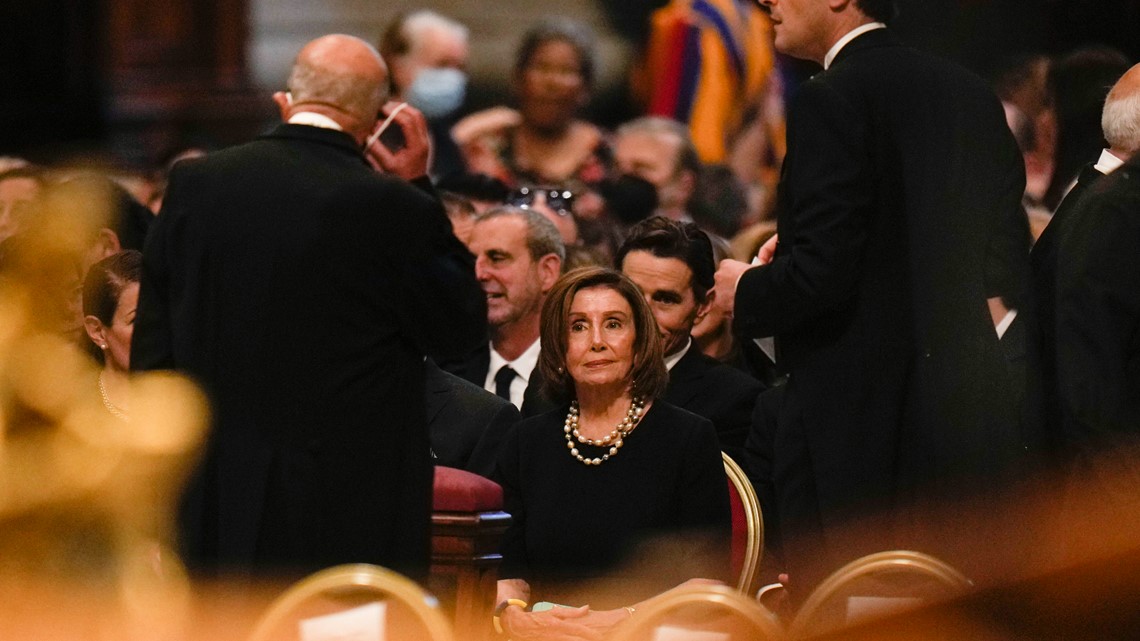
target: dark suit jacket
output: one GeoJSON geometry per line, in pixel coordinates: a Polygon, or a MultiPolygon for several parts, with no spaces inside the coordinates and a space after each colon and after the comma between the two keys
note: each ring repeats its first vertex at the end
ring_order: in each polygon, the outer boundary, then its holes
{"type": "Polygon", "coordinates": [[[1056,308],[1057,390],[1061,397],[1062,427],[1066,447],[1083,452],[1127,444],[1134,448],[1140,443],[1140,270],[1136,258],[1140,240],[1140,158],[1136,158],[1089,187],[1076,205],[1060,239],[1057,252],[1056,308]]]}
{"type": "Polygon", "coordinates": [[[1038,375],[1030,379],[1028,398],[1031,419],[1040,423],[1050,450],[1055,454],[1063,454],[1066,450],[1062,433],[1060,391],[1057,387],[1056,285],[1058,270],[1058,253],[1061,239],[1082,214],[1079,204],[1084,195],[1103,175],[1090,162],[1081,172],[1076,183],[1063,200],[1030,252],[1031,279],[1030,286],[1033,325],[1029,335],[1029,360],[1037,365],[1038,375]]]}
{"type": "Polygon", "coordinates": [[[763,385],[751,377],[702,353],[694,342],[687,352],[669,372],[669,381],[663,400],[671,404],[708,419],[714,423],[722,449],[738,461],[751,424],[753,410],[758,396],[763,389],[763,385]]]}
{"type": "MultiPolygon", "coordinates": [[[[831,529],[871,510],[932,493],[953,494],[966,482],[976,488],[1006,474],[1024,450],[1015,407],[1010,401],[1008,370],[986,306],[988,296],[1017,296],[1027,269],[1027,224],[1020,203],[1024,187],[1023,164],[996,97],[982,80],[951,64],[899,44],[888,29],[861,34],[841,50],[830,69],[802,84],[788,106],[788,149],[778,193],[778,253],[771,264],[748,270],[740,280],[735,302],[734,328],[750,337],[776,336],[778,363],[790,373],[780,412],[773,456],[778,508],[817,528],[831,529]]],[[[867,546],[890,544],[890,529],[885,522],[867,546]]]]}
{"type": "MultiPolygon", "coordinates": [[[[481,388],[484,386],[490,365],[490,342],[485,342],[477,348],[462,358],[439,362],[441,368],[481,388]]],[[[542,378],[537,367],[533,370],[524,394],[521,415],[527,418],[541,414],[556,408],[557,404],[549,400],[542,391],[542,378]]]]}
{"type": "Polygon", "coordinates": [[[432,450],[438,465],[463,469],[489,478],[494,470],[501,443],[509,430],[521,417],[517,408],[511,403],[482,388],[445,371],[429,359],[425,362],[427,418],[432,450]]]}
{"type": "Polygon", "coordinates": [[[198,474],[186,495],[180,521],[183,548],[194,566],[242,569],[286,566],[301,570],[348,562],[370,562],[415,572],[427,567],[432,471],[424,412],[423,355],[464,354],[485,337],[485,299],[474,277],[472,258],[454,235],[438,201],[413,185],[372,171],[348,134],[309,126],[282,125],[256,141],[176,166],[162,210],[147,240],[131,363],[138,370],[177,369],[201,382],[212,404],[214,424],[198,474]]]}

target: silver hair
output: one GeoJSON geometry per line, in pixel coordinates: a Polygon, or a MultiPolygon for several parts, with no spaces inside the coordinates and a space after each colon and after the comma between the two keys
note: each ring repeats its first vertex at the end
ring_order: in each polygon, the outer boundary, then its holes
{"type": "Polygon", "coordinates": [[[540,213],[533,210],[509,205],[503,205],[489,209],[475,219],[475,224],[500,217],[513,216],[523,219],[527,226],[527,234],[526,245],[533,261],[549,254],[556,254],[561,261],[565,262],[566,254],[565,245],[561,235],[554,223],[540,213]]]}
{"type": "Polygon", "coordinates": [[[436,29],[447,32],[466,43],[469,39],[469,30],[465,25],[431,10],[423,9],[409,14],[403,21],[403,29],[406,37],[412,48],[411,52],[414,56],[423,40],[422,35],[429,30],[436,29]]]}
{"type": "Polygon", "coordinates": [[[701,168],[701,162],[693,141],[688,127],[680,122],[663,116],[643,116],[620,125],[616,131],[616,138],[629,134],[639,133],[651,135],[666,135],[675,137],[680,143],[679,147],[676,167],[677,171],[685,169],[695,172],[699,172],[701,168]]]}
{"type": "Polygon", "coordinates": [[[1103,109],[1101,122],[1104,138],[1112,148],[1126,151],[1132,154],[1140,153],[1140,91],[1120,98],[1110,94],[1103,109]]]}

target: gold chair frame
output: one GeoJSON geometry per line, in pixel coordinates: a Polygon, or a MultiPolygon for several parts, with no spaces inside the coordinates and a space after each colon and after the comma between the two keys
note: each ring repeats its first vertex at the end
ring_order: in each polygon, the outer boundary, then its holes
{"type": "Polygon", "coordinates": [[[764,526],[762,513],[755,489],[741,467],[727,453],[721,452],[726,475],[735,488],[743,503],[745,519],[747,523],[748,535],[742,566],[736,586],[739,591],[750,596],[757,593],[760,567],[764,544],[764,526]]]}
{"type": "Polygon", "coordinates": [[[260,619],[249,637],[249,641],[267,641],[270,634],[294,608],[309,599],[324,593],[342,588],[366,588],[391,597],[408,607],[423,625],[431,641],[454,641],[454,635],[443,613],[431,603],[436,599],[411,580],[393,571],[371,564],[346,564],[322,570],[299,581],[274,600],[260,619]]]}
{"type": "Polygon", "coordinates": [[[788,638],[799,639],[813,634],[812,627],[823,606],[852,582],[871,575],[890,570],[904,570],[933,580],[947,588],[949,594],[963,594],[974,586],[970,580],[950,565],[928,554],[906,550],[896,550],[874,553],[857,559],[840,568],[821,583],[808,597],[788,628],[788,638]]]}

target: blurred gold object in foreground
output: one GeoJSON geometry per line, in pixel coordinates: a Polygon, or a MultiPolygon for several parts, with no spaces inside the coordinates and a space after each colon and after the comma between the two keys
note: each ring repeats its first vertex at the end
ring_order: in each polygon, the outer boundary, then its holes
{"type": "Polygon", "coordinates": [[[180,562],[172,551],[174,511],[182,485],[203,439],[207,416],[204,398],[189,381],[167,374],[143,375],[132,383],[132,420],[126,423],[112,416],[102,405],[96,388],[97,367],[70,341],[35,321],[35,287],[9,271],[0,280],[0,639],[161,639],[179,636],[189,604],[189,584],[180,562]]]}

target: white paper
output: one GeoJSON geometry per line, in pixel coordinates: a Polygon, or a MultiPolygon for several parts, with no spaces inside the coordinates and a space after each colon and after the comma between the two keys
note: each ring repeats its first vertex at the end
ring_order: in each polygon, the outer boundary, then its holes
{"type": "Polygon", "coordinates": [[[377,602],[341,612],[302,620],[299,624],[301,641],[385,641],[386,604],[377,602]]]}
{"type": "Polygon", "coordinates": [[[854,596],[848,598],[847,603],[846,622],[851,623],[916,608],[924,604],[921,598],[904,597],[854,596]]]}
{"type": "Polygon", "coordinates": [[[729,633],[695,630],[671,626],[659,626],[655,631],[652,641],[730,641],[731,637],[729,633]]]}

